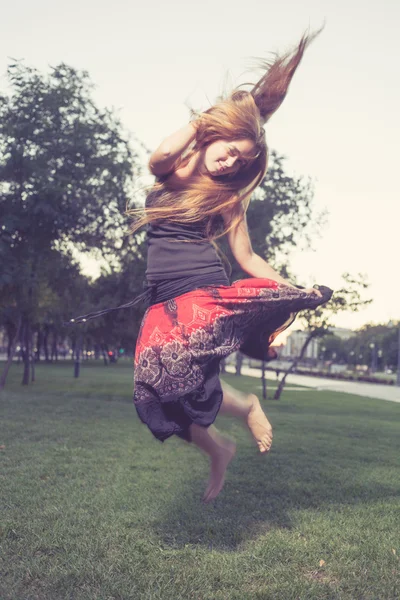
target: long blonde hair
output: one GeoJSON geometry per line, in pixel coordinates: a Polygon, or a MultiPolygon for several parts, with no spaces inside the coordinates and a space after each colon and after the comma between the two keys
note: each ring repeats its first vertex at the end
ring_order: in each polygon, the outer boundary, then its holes
{"type": "Polygon", "coordinates": [[[146,202],[147,206],[128,210],[127,215],[140,217],[129,227],[132,234],[147,223],[165,220],[171,222],[188,224],[205,221],[205,241],[210,241],[218,251],[215,240],[227,233],[242,220],[250,202],[252,192],[260,184],[266,173],[268,161],[268,149],[263,126],[280,106],[285,97],[291,80],[302,58],[305,49],[320,31],[310,34],[304,34],[296,47],[282,56],[276,55],[273,61],[263,61],[261,65],[265,72],[249,92],[236,88],[231,95],[200,114],[194,114],[197,121],[197,131],[195,140],[182,156],[182,159],[189,159],[195,154],[217,140],[228,140],[249,139],[254,142],[255,154],[236,172],[216,177],[197,175],[184,180],[174,181],[167,175],[159,178],[152,190],[152,202],[146,202]],[[231,217],[227,227],[221,222],[220,214],[228,210],[231,217]]]}

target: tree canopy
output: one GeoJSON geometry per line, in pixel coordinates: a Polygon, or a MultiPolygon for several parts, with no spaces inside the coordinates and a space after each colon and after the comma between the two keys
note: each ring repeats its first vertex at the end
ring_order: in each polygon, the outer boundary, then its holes
{"type": "MultiPolygon", "coordinates": [[[[126,221],[125,208],[129,200],[136,157],[118,119],[109,109],[99,110],[92,99],[92,86],[87,71],[80,72],[63,63],[53,68],[47,76],[20,62],[9,65],[7,72],[10,89],[10,95],[0,94],[0,258],[2,268],[0,274],[0,290],[3,300],[3,309],[22,318],[22,328],[26,346],[46,289],[53,289],[61,268],[72,247],[84,252],[97,249],[105,256],[112,256],[121,244],[121,237],[126,221]]],[[[58,281],[59,289],[63,288],[63,282],[58,281]]]]}

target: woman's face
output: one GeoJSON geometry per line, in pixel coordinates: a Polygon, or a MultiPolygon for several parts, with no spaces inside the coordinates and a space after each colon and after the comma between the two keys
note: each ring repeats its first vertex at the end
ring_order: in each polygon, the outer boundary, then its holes
{"type": "Polygon", "coordinates": [[[218,140],[212,143],[201,152],[201,159],[200,168],[201,172],[206,173],[215,177],[235,173],[250,160],[254,158],[255,150],[255,145],[253,141],[249,139],[239,139],[234,141],[218,140]]]}

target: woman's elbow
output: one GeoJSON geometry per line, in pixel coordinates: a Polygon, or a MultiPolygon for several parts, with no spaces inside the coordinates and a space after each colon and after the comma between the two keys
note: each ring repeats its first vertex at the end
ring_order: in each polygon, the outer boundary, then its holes
{"type": "Polygon", "coordinates": [[[160,146],[150,157],[148,164],[149,169],[153,175],[159,175],[165,173],[165,168],[168,164],[168,162],[171,156],[171,152],[168,148],[160,146]]]}

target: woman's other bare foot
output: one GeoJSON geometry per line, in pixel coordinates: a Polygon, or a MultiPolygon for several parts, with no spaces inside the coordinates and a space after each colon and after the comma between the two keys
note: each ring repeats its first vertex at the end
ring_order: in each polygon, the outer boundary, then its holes
{"type": "Polygon", "coordinates": [[[222,489],[224,484],[226,469],[236,453],[236,443],[229,439],[221,436],[219,445],[220,447],[216,453],[211,458],[211,471],[207,487],[203,497],[203,502],[207,503],[215,499],[222,489]]]}
{"type": "Polygon", "coordinates": [[[272,428],[260,404],[258,397],[254,394],[249,394],[248,398],[252,403],[247,419],[247,424],[258,446],[261,453],[267,452],[271,449],[273,435],[272,432],[272,428]]]}

